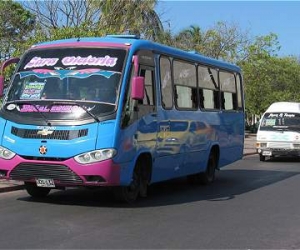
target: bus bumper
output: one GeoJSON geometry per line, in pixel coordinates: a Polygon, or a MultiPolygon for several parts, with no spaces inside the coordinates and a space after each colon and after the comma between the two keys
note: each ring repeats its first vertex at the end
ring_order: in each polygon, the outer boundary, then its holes
{"type": "Polygon", "coordinates": [[[79,186],[118,186],[120,183],[120,166],[114,163],[111,159],[104,161],[91,164],[79,164],[73,158],[63,161],[50,161],[26,160],[19,156],[15,156],[13,159],[9,160],[0,159],[0,178],[28,182],[42,183],[44,182],[53,185],[56,187],[79,186]]]}

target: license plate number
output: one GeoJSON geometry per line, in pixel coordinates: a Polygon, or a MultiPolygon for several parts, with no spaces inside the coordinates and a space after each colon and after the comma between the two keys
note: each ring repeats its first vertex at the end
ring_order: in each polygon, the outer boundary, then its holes
{"type": "Polygon", "coordinates": [[[271,156],[272,154],[272,152],[270,151],[263,151],[262,154],[264,156],[271,156]]]}
{"type": "Polygon", "coordinates": [[[55,183],[54,183],[53,179],[36,179],[36,185],[39,187],[55,187],[55,183]]]}

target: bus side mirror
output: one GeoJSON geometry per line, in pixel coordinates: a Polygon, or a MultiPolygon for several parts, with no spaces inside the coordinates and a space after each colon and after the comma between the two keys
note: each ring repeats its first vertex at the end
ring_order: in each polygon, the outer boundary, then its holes
{"type": "Polygon", "coordinates": [[[0,70],[1,71],[1,75],[5,74],[4,73],[5,67],[6,69],[9,65],[13,64],[17,64],[20,60],[20,58],[14,57],[16,58],[11,58],[2,63],[0,70]]]}
{"type": "Polygon", "coordinates": [[[5,83],[4,70],[9,66],[12,64],[17,64],[20,60],[20,58],[14,57],[16,58],[11,58],[2,63],[1,67],[0,68],[0,96],[3,96],[4,85],[5,83]]]}
{"type": "Polygon", "coordinates": [[[0,96],[3,96],[4,85],[5,81],[5,77],[1,75],[0,76],[0,96]]]}
{"type": "Polygon", "coordinates": [[[143,100],[144,98],[145,80],[145,78],[140,76],[134,76],[132,80],[131,93],[131,98],[135,100],[143,100]]]}

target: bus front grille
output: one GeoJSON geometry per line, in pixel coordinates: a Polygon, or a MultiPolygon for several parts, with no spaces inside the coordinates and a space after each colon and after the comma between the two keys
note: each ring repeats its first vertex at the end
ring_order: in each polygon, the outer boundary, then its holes
{"type": "Polygon", "coordinates": [[[36,164],[22,163],[12,170],[10,174],[11,179],[15,180],[19,180],[28,181],[37,178],[54,179],[52,180],[57,181],[62,184],[79,184],[83,183],[82,179],[72,171],[65,166],[64,165],[48,164],[36,164]]]}

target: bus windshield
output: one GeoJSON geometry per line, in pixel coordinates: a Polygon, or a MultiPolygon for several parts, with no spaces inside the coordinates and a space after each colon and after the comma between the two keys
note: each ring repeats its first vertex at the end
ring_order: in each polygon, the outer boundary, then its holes
{"type": "Polygon", "coordinates": [[[299,132],[300,130],[300,114],[296,113],[280,112],[273,112],[271,113],[265,113],[265,114],[262,119],[260,127],[260,130],[269,131],[295,131],[299,132]]]}
{"type": "Polygon", "coordinates": [[[117,100],[119,87],[126,51],[118,49],[84,48],[50,48],[52,49],[32,50],[24,56],[16,73],[7,94],[5,102],[24,102],[50,100],[69,101],[90,103],[102,105],[106,104],[114,110],[117,100]]]}

